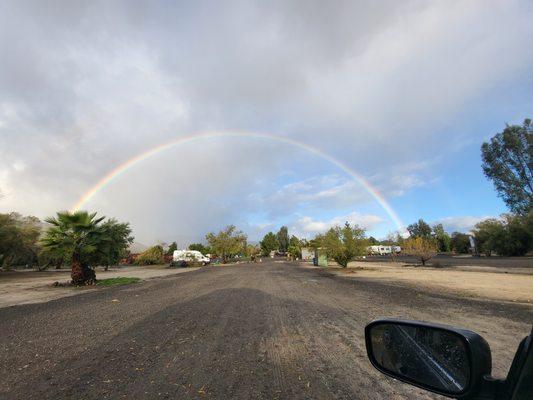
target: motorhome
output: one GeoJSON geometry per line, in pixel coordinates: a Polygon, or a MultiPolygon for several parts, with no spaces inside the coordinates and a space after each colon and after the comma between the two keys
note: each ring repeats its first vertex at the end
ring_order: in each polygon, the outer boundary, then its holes
{"type": "Polygon", "coordinates": [[[173,253],[173,258],[170,266],[187,266],[193,264],[200,264],[205,266],[210,263],[210,258],[203,255],[200,251],[192,250],[175,250],[173,253]]]}
{"type": "Polygon", "coordinates": [[[399,246],[392,246],[378,245],[374,245],[372,246],[368,246],[367,249],[367,253],[373,255],[386,255],[393,254],[391,253],[397,254],[401,252],[401,247],[399,246]]]}

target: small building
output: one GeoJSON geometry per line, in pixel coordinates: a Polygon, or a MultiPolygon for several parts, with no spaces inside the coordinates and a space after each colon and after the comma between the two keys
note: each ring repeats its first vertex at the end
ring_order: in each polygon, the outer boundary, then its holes
{"type": "Polygon", "coordinates": [[[328,260],[327,256],[326,249],[322,248],[315,249],[315,253],[313,261],[313,265],[315,266],[328,267],[328,260]]]}

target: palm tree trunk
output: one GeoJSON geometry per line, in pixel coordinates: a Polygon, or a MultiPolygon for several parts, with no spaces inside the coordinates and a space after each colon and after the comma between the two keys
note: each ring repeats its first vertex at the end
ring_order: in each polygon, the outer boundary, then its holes
{"type": "Polygon", "coordinates": [[[71,273],[72,283],[75,285],[90,285],[95,283],[96,279],[95,272],[87,266],[82,264],[79,255],[75,252],[72,257],[72,266],[71,273]]]}

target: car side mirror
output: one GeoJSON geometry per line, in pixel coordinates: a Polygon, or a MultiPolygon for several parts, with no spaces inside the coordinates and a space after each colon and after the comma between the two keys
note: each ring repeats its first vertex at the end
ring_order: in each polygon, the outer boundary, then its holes
{"type": "Polygon", "coordinates": [[[485,377],[490,376],[492,365],[490,348],[487,342],[480,336],[474,332],[441,325],[429,324],[421,322],[387,319],[372,321],[365,329],[365,337],[368,356],[373,366],[383,373],[399,380],[448,397],[463,398],[479,391],[485,377]]]}

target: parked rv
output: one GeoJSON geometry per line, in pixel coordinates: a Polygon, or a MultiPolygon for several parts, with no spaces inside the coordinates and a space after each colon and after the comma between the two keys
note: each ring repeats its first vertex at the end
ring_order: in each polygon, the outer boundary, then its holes
{"type": "Polygon", "coordinates": [[[401,252],[401,247],[399,246],[392,246],[378,245],[374,245],[372,246],[368,246],[367,249],[367,253],[371,255],[388,255],[393,254],[391,253],[397,254],[401,252]]]}
{"type": "Polygon", "coordinates": [[[200,251],[192,250],[175,250],[173,253],[172,261],[170,264],[171,267],[184,267],[196,264],[206,265],[210,263],[210,258],[203,255],[200,251]]]}

